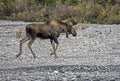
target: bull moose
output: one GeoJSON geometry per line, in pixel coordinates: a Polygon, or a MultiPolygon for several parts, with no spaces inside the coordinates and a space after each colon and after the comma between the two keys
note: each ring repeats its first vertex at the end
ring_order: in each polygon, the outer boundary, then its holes
{"type": "Polygon", "coordinates": [[[45,39],[50,39],[51,44],[53,49],[53,52],[49,54],[51,55],[55,55],[55,59],[57,57],[56,52],[57,49],[59,44],[58,39],[58,38],[61,32],[62,33],[66,33],[66,37],[68,38],[68,35],[71,34],[74,36],[78,36],[77,35],[76,31],[72,26],[76,24],[75,22],[71,21],[64,22],[57,19],[53,19],[43,24],[29,24],[27,25],[25,31],[26,29],[26,37],[21,40],[20,41],[20,45],[19,54],[16,55],[16,58],[20,56],[22,53],[22,44],[28,41],[29,39],[28,46],[28,47],[33,55],[34,58],[36,58],[36,56],[31,47],[33,43],[36,38],[45,39]]]}

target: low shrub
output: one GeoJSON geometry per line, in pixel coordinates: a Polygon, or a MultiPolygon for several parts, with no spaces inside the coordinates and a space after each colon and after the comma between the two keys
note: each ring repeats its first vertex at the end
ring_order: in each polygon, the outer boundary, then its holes
{"type": "Polygon", "coordinates": [[[92,23],[109,24],[120,24],[120,6],[118,1],[117,0],[113,1],[103,0],[73,0],[65,0],[67,1],[61,0],[51,0],[53,1],[47,0],[11,0],[0,0],[0,19],[9,19],[14,20],[31,21],[45,21],[52,18],[62,19],[62,20],[71,18],[79,22],[84,23],[92,23]]]}

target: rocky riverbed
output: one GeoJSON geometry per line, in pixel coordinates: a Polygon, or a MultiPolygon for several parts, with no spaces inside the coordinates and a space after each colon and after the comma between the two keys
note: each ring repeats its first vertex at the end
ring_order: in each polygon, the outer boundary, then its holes
{"type": "Polygon", "coordinates": [[[8,21],[0,20],[0,81],[120,81],[120,25],[112,25],[92,24],[78,24],[75,26],[77,29],[78,36],[74,37],[70,35],[68,39],[63,33],[58,39],[60,44],[57,52],[58,58],[54,58],[54,56],[50,56],[50,52],[52,52],[52,48],[49,40],[44,40],[36,39],[32,47],[37,57],[35,60],[27,46],[26,42],[23,46],[23,53],[19,58],[15,58],[19,51],[19,40],[23,38],[18,39],[15,35],[15,31],[19,28],[25,28],[26,25],[33,22],[12,21],[8,21]],[[89,27],[83,30],[82,30],[85,26],[89,27]]]}

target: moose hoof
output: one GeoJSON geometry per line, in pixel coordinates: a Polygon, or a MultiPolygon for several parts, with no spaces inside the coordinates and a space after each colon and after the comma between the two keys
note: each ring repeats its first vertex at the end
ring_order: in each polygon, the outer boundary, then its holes
{"type": "Polygon", "coordinates": [[[17,54],[16,57],[17,58],[22,54],[17,54]]]}
{"type": "Polygon", "coordinates": [[[33,56],[33,58],[38,58],[35,56],[33,56]]]}
{"type": "Polygon", "coordinates": [[[55,53],[56,52],[52,52],[51,54],[50,52],[50,55],[54,55],[55,53]]]}
{"type": "Polygon", "coordinates": [[[55,52],[51,52],[53,53],[50,53],[50,55],[55,55],[55,58],[58,58],[55,52]]]}
{"type": "Polygon", "coordinates": [[[55,58],[57,58],[59,57],[55,55],[55,58]]]}
{"type": "Polygon", "coordinates": [[[66,38],[69,38],[67,35],[66,38]]]}

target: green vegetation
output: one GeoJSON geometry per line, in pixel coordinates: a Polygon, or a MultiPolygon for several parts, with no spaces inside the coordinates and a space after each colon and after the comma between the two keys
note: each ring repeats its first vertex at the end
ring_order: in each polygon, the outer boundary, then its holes
{"type": "Polygon", "coordinates": [[[118,0],[0,0],[0,19],[18,20],[27,21],[45,21],[51,18],[65,19],[72,18],[82,23],[92,23],[109,24],[120,24],[120,1],[118,0]]]}

